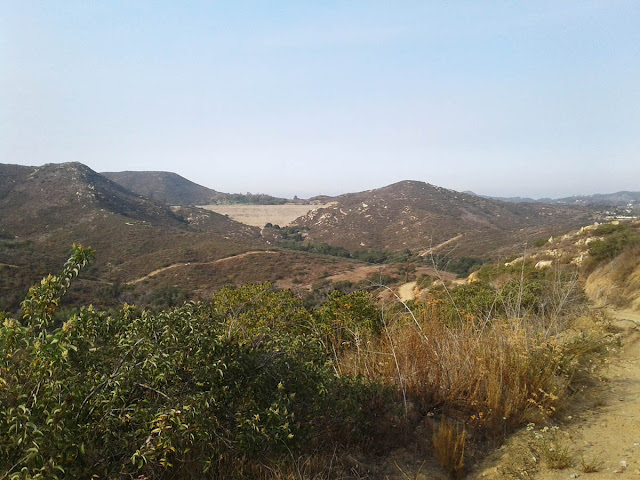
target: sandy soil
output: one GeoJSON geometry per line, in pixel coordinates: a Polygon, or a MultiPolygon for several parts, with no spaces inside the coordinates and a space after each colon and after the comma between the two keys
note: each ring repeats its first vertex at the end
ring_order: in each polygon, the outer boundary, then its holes
{"type": "MultiPolygon", "coordinates": [[[[347,271],[336,274],[326,278],[334,282],[349,280],[354,283],[369,278],[375,278],[374,275],[396,274],[398,270],[397,265],[387,265],[383,264],[379,265],[366,264],[347,271]]],[[[425,266],[419,266],[411,276],[427,275],[436,278],[441,278],[448,281],[454,281],[456,275],[452,273],[444,271],[437,271],[431,267],[425,266]]]]}
{"type": "Polygon", "coordinates": [[[398,295],[403,302],[407,302],[415,299],[415,288],[418,282],[414,281],[410,282],[404,284],[399,287],[398,291],[398,295]]]}
{"type": "Polygon", "coordinates": [[[393,273],[394,269],[387,265],[375,265],[365,264],[352,269],[327,277],[327,279],[333,282],[346,281],[350,281],[355,283],[366,279],[373,275],[381,275],[393,273]]]}
{"type": "Polygon", "coordinates": [[[228,215],[233,220],[252,226],[263,227],[267,223],[276,224],[282,226],[286,226],[299,217],[304,215],[313,210],[326,207],[331,204],[306,205],[288,204],[283,205],[207,205],[199,207],[224,215],[228,215]]]}

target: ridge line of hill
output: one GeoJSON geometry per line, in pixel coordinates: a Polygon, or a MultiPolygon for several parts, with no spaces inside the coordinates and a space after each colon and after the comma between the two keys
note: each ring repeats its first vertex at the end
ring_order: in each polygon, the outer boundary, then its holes
{"type": "Polygon", "coordinates": [[[101,172],[103,176],[142,196],[171,205],[200,205],[240,203],[273,205],[271,204],[283,204],[292,201],[287,199],[263,194],[240,194],[224,193],[205,187],[172,172],[160,171],[124,171],[120,172],[101,172]]]}

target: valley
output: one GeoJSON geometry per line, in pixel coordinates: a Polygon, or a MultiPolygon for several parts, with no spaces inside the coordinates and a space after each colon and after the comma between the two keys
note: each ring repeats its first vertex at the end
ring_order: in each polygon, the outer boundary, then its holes
{"type": "MultiPolygon", "coordinates": [[[[84,289],[74,301],[96,295],[106,306],[128,301],[139,303],[148,297],[148,288],[163,290],[162,279],[196,299],[225,285],[270,281],[289,288],[308,290],[334,271],[325,272],[324,264],[351,266],[363,261],[378,263],[388,258],[417,264],[413,268],[430,267],[429,254],[422,262],[417,257],[438,243],[439,267],[466,256],[474,256],[477,263],[520,249],[524,243],[590,219],[594,213],[577,209],[512,206],[432,187],[418,182],[406,182],[381,189],[336,198],[327,203],[297,201],[292,204],[271,205],[221,204],[200,208],[189,203],[211,198],[219,193],[167,172],[124,172],[101,175],[80,164],[50,164],[42,167],[0,166],[1,185],[0,262],[16,267],[0,269],[11,294],[0,298],[1,306],[14,309],[30,284],[47,271],[55,269],[56,263],[73,243],[92,245],[98,253],[90,278],[83,280],[84,289]],[[279,248],[277,265],[268,266],[255,258],[246,266],[239,257],[228,262],[235,267],[232,272],[215,261],[252,251],[271,250],[279,248]],[[153,280],[143,290],[135,280],[148,277],[154,271],[153,280]],[[502,218],[495,225],[484,219],[492,207],[492,218],[502,218]],[[263,227],[268,224],[287,226],[290,230],[263,227]],[[305,272],[290,262],[312,267],[305,272]],[[145,197],[146,189],[150,188],[157,194],[145,197]],[[304,253],[289,252],[291,248],[304,253]]],[[[355,283],[363,281],[356,275],[339,281],[355,283]]],[[[255,197],[270,203],[273,197],[255,197]]]]}
{"type": "Polygon", "coordinates": [[[596,471],[603,479],[638,469],[636,447],[628,442],[637,427],[637,336],[640,306],[640,221],[608,221],[605,212],[591,206],[502,202],[414,181],[313,201],[224,195],[167,172],[118,172],[102,175],[79,163],[29,167],[0,164],[0,310],[5,311],[0,329],[2,403],[20,405],[20,414],[5,408],[0,427],[8,440],[0,444],[0,454],[31,471],[52,464],[82,477],[95,466],[111,475],[156,475],[167,470],[192,479],[203,473],[202,459],[217,451],[212,478],[380,479],[435,478],[554,479],[596,471]],[[564,457],[548,455],[549,446],[564,457]],[[228,203],[241,200],[268,204],[228,203]]]}
{"type": "Polygon", "coordinates": [[[333,0],[318,2],[53,2],[8,0],[0,20],[0,480],[606,480],[640,478],[640,32],[640,2],[345,2],[333,0]]]}
{"type": "Polygon", "coordinates": [[[242,223],[252,226],[262,228],[268,223],[281,226],[288,226],[295,220],[300,217],[306,215],[315,210],[328,207],[331,203],[322,203],[318,204],[294,204],[272,205],[245,205],[241,204],[217,205],[201,205],[200,208],[212,211],[222,215],[226,215],[233,220],[242,223]]]}

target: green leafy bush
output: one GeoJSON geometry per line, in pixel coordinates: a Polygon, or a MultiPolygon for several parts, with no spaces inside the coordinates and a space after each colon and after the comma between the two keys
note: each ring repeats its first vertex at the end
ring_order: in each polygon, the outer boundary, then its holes
{"type": "Polygon", "coordinates": [[[540,238],[534,241],[534,247],[538,247],[539,248],[547,244],[548,240],[547,238],[540,238]]]}
{"type": "MultiPolygon", "coordinates": [[[[551,335],[562,328],[574,280],[519,267],[518,276],[496,266],[503,283],[483,281],[449,290],[435,288],[424,302],[414,302],[415,314],[398,304],[379,309],[371,293],[333,291],[318,308],[308,308],[289,291],[277,291],[269,284],[222,289],[209,302],[187,303],[157,312],[125,304],[118,310],[100,311],[89,305],[73,312],[60,309],[60,301],[72,281],[93,256],[92,250],[76,247],[60,275],[47,277],[31,288],[22,305],[23,319],[0,313],[0,477],[15,480],[78,478],[278,478],[279,469],[306,454],[323,454],[333,462],[337,451],[382,453],[388,445],[417,438],[409,433],[412,425],[429,425],[420,419],[435,410],[466,425],[466,434],[432,436],[441,454],[479,438],[497,438],[526,421],[551,415],[562,396],[604,345],[596,336],[584,336],[559,343],[551,335]]],[[[463,456],[455,454],[452,465],[462,472],[463,456]]],[[[292,463],[290,471],[279,478],[300,478],[292,463]]]]}
{"type": "MultiPolygon", "coordinates": [[[[4,314],[0,318],[0,477],[15,479],[56,478],[135,478],[162,478],[245,477],[285,455],[331,445],[357,443],[367,438],[367,416],[376,413],[362,411],[361,404],[379,393],[376,386],[358,378],[338,378],[323,344],[310,333],[317,327],[315,319],[289,291],[275,292],[269,284],[221,290],[210,303],[190,303],[154,314],[128,305],[111,314],[86,307],[59,322],[54,322],[56,307],[72,280],[94,253],[77,246],[61,275],[48,277],[32,288],[23,304],[23,322],[4,314]]],[[[359,322],[369,311],[366,297],[354,296],[344,301],[353,304],[355,315],[350,317],[343,304],[339,316],[346,322],[359,322]]]]}
{"type": "Polygon", "coordinates": [[[616,223],[609,223],[598,226],[593,233],[596,235],[609,235],[613,233],[627,230],[627,225],[620,223],[614,224],[616,223]]]}
{"type": "Polygon", "coordinates": [[[466,257],[452,258],[444,255],[434,254],[432,261],[435,264],[436,268],[448,271],[456,274],[461,277],[465,277],[482,266],[485,262],[481,259],[476,257],[466,257]]]}
{"type": "Polygon", "coordinates": [[[640,244],[640,238],[629,229],[623,225],[611,225],[607,224],[600,227],[596,230],[596,234],[601,229],[608,227],[614,227],[606,229],[606,237],[602,240],[597,240],[589,244],[589,254],[595,261],[599,261],[608,259],[612,259],[619,255],[626,247],[640,244]]]}
{"type": "Polygon", "coordinates": [[[370,294],[362,291],[356,291],[346,295],[336,290],[330,294],[329,298],[314,315],[314,327],[315,335],[322,340],[329,353],[341,351],[352,346],[364,337],[368,337],[379,332],[382,325],[379,313],[370,294]]]}

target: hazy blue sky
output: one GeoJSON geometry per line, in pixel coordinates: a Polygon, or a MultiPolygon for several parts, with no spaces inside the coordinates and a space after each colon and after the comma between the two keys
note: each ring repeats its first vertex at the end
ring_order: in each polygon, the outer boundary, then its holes
{"type": "Polygon", "coordinates": [[[555,196],[640,189],[640,1],[288,1],[13,1],[3,1],[0,11],[0,162],[33,165],[77,160],[98,171],[169,170],[219,191],[258,192],[303,197],[369,189],[411,178],[450,188],[494,195],[555,196]]]}

